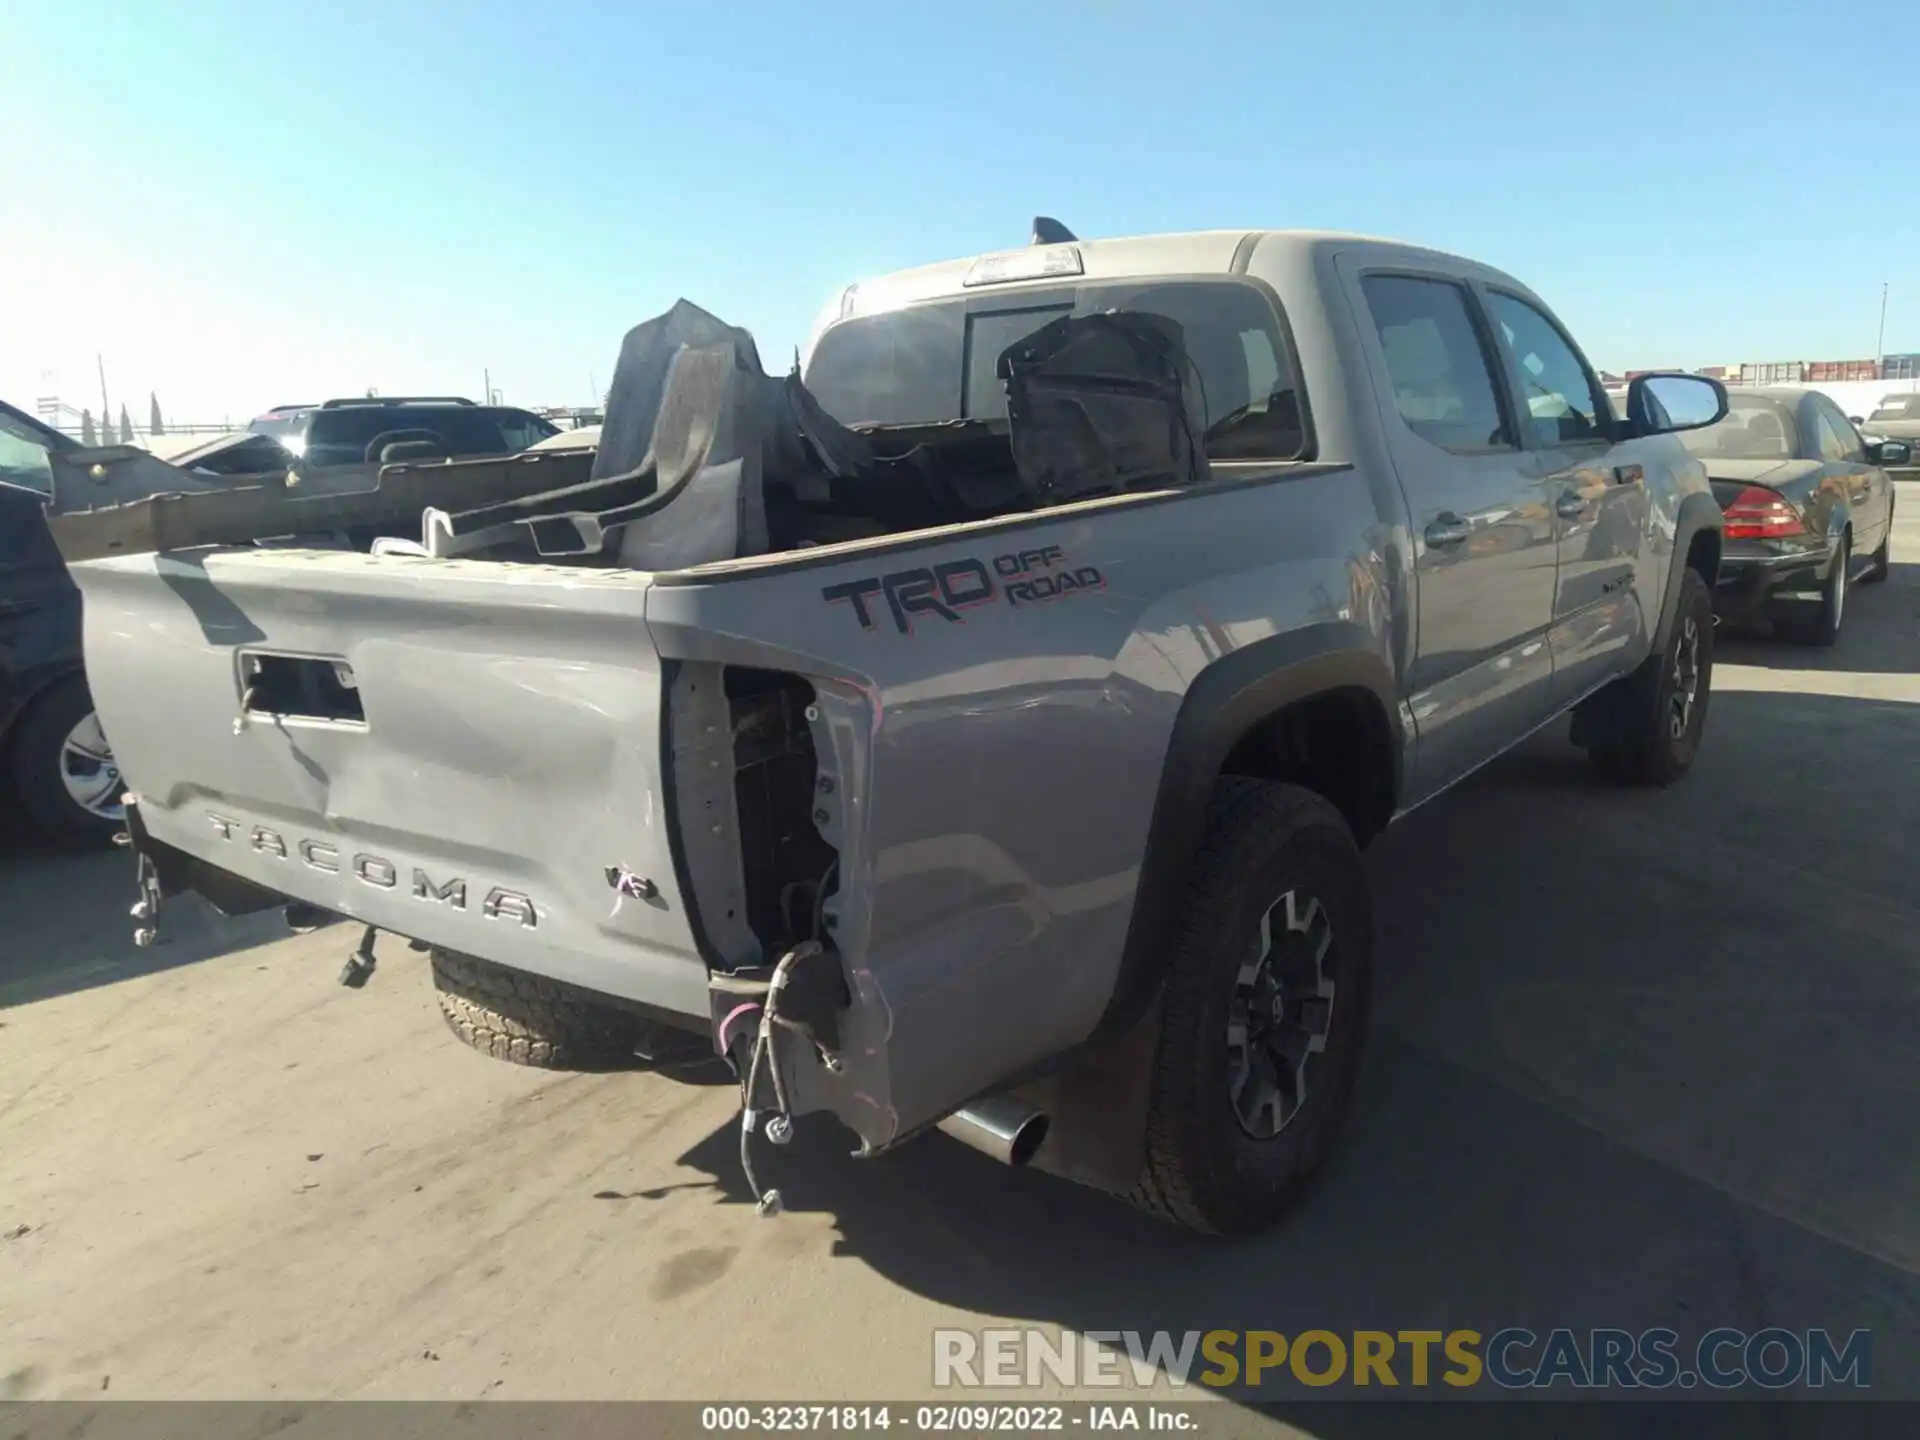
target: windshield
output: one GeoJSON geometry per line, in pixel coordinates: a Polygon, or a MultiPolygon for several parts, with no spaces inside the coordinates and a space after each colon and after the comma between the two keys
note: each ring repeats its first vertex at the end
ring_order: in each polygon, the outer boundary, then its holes
{"type": "Polygon", "coordinates": [[[1272,303],[1253,285],[1223,280],[1091,285],[1008,296],[998,305],[984,297],[935,302],[841,322],[822,335],[807,368],[805,383],[827,411],[844,424],[905,425],[968,419],[999,420],[1006,416],[1005,388],[994,372],[999,357],[1008,347],[1060,316],[1122,310],[1160,314],[1179,325],[1200,378],[1210,459],[1294,459],[1306,449],[1303,407],[1290,353],[1272,303]]]}
{"type": "Polygon", "coordinates": [[[1711,427],[1681,433],[1678,438],[1691,453],[1700,458],[1739,459],[1793,459],[1797,453],[1794,408],[1780,400],[1747,395],[1729,394],[1729,415],[1711,427]]]}

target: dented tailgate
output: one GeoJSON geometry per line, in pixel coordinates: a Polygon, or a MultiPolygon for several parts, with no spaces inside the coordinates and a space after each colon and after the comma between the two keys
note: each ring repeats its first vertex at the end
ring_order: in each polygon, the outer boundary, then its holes
{"type": "Polygon", "coordinates": [[[322,553],[229,552],[102,559],[72,567],[85,598],[87,658],[94,696],[150,837],[265,887],[369,924],[691,1015],[706,1015],[706,973],[675,887],[660,773],[661,671],[642,616],[650,577],[636,573],[322,553]],[[609,887],[608,866],[652,879],[656,893],[646,901],[609,887]]]}

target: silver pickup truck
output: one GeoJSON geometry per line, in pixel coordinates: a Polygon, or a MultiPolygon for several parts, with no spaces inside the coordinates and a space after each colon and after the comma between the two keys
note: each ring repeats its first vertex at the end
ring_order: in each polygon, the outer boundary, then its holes
{"type": "Polygon", "coordinates": [[[143,935],[167,896],[194,890],[230,914],[282,904],[297,925],[346,916],[367,929],[345,979],[364,980],[379,931],[427,949],[447,1017],[466,1041],[501,1058],[551,1066],[619,1063],[661,1025],[697,1032],[736,1068],[743,1090],[742,1140],[788,1140],[794,1117],[830,1112],[874,1155],[937,1125],[990,1153],[1100,1186],[1198,1231],[1238,1232],[1273,1221],[1330,1148],[1350,1099],[1367,1022],[1373,923],[1360,850],[1389,823],[1562,714],[1607,776],[1660,786],[1687,772],[1707,718],[1721,517],[1701,465],[1670,435],[1724,416],[1725,391],[1701,377],[1640,377],[1619,420],[1580,351],[1537,295],[1491,267],[1408,245],[1332,234],[1234,231],[1080,242],[1049,225],[1024,249],[915,269],[851,287],[832,304],[794,375],[766,376],[750,336],[685,303],[627,335],[598,449],[383,468],[377,489],[312,495],[276,485],[174,494],[158,461],[63,461],[51,525],[84,594],[91,687],[127,780],[143,935]]]}

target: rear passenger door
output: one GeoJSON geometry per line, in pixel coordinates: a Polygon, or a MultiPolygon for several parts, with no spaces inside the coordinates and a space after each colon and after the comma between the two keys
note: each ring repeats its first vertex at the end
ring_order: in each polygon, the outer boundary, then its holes
{"type": "Polygon", "coordinates": [[[1427,797],[1490,758],[1547,717],[1550,702],[1551,656],[1545,635],[1552,615],[1555,562],[1553,522],[1541,488],[1516,440],[1515,415],[1502,383],[1492,333],[1469,285],[1457,276],[1397,269],[1363,269],[1354,277],[1368,323],[1362,325],[1385,436],[1412,516],[1418,628],[1408,689],[1418,743],[1409,786],[1412,801],[1427,797]]]}
{"type": "Polygon", "coordinates": [[[1853,540],[1852,554],[1855,561],[1878,550],[1890,525],[1891,483],[1883,470],[1867,464],[1864,441],[1844,413],[1824,395],[1813,396],[1820,455],[1847,484],[1853,540]]]}
{"type": "Polygon", "coordinates": [[[1550,642],[1553,654],[1553,708],[1564,706],[1620,672],[1638,652],[1649,618],[1642,614],[1634,580],[1648,519],[1649,501],[1642,466],[1618,448],[1611,405],[1591,369],[1557,322],[1532,299],[1491,287],[1484,294],[1517,413],[1526,474],[1540,486],[1551,508],[1557,563],[1550,642]]]}

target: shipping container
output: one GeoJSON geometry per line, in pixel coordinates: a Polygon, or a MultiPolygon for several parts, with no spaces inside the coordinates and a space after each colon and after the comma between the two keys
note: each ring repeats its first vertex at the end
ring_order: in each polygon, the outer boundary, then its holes
{"type": "Polygon", "coordinates": [[[1812,362],[1807,368],[1807,381],[1817,383],[1848,381],[1875,380],[1880,378],[1878,363],[1871,359],[1812,362]]]}
{"type": "Polygon", "coordinates": [[[1740,368],[1741,383],[1745,385],[1786,385],[1803,383],[1805,379],[1805,362],[1794,361],[1790,362],[1744,362],[1740,368]]]}
{"type": "Polygon", "coordinates": [[[1884,358],[1879,378],[1884,380],[1920,378],[1920,353],[1887,354],[1884,358]]]}

